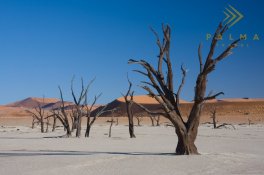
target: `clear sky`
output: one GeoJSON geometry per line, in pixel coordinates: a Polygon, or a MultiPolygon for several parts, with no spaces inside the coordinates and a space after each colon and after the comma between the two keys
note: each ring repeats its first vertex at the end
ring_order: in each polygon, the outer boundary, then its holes
{"type": "MultiPolygon", "coordinates": [[[[205,40],[207,32],[213,34],[219,22],[225,18],[223,11],[230,5],[244,15],[243,19],[230,28],[226,35],[231,34],[233,38],[237,38],[241,34],[247,34],[247,40],[242,42],[248,47],[240,47],[234,50],[234,54],[219,64],[214,72],[209,76],[208,91],[213,90],[214,92],[225,91],[223,98],[236,97],[264,97],[264,83],[263,79],[264,71],[264,40],[263,36],[264,32],[264,1],[260,0],[154,0],[112,0],[15,0],[0,0],[0,104],[4,104],[32,96],[37,97],[59,97],[58,85],[61,85],[67,100],[71,100],[69,88],[72,76],[76,77],[75,82],[77,91],[80,78],[83,77],[86,83],[96,76],[96,80],[91,89],[90,96],[103,92],[100,103],[106,103],[120,96],[120,93],[126,91],[128,85],[126,79],[127,71],[133,83],[137,95],[145,93],[137,86],[142,77],[130,71],[138,67],[126,64],[129,58],[138,59],[144,58],[155,65],[158,51],[153,34],[149,30],[150,25],[161,34],[161,23],[169,23],[172,29],[172,49],[171,54],[175,76],[175,83],[179,82],[180,73],[179,69],[182,62],[188,69],[187,80],[182,95],[183,99],[192,100],[194,92],[195,81],[198,71],[198,63],[197,50],[199,42],[203,42],[203,56],[207,55],[209,41],[205,40]],[[261,38],[258,42],[252,40],[255,33],[261,38]]],[[[222,42],[226,44],[230,42],[227,36],[222,42]]],[[[224,48],[220,46],[216,49],[220,52],[224,48]]]]}

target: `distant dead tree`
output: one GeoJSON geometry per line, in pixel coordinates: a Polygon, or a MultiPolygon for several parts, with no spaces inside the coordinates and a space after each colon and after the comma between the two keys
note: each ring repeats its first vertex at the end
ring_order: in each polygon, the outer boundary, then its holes
{"type": "Polygon", "coordinates": [[[72,135],[69,119],[69,114],[66,112],[65,107],[65,103],[63,98],[63,94],[61,89],[59,85],[60,97],[61,101],[61,105],[59,109],[59,111],[55,110],[52,111],[53,113],[62,124],[65,130],[66,130],[66,134],[65,137],[71,137],[71,133],[72,135]]]}
{"type": "Polygon", "coordinates": [[[119,119],[120,118],[116,117],[116,126],[120,125],[119,124],[119,119]]]}
{"type": "Polygon", "coordinates": [[[116,110],[112,110],[111,114],[111,118],[110,123],[109,132],[108,136],[111,137],[112,129],[112,128],[114,121],[114,111],[116,110]]]}
{"type": "Polygon", "coordinates": [[[52,131],[53,132],[54,132],[57,126],[57,117],[59,114],[59,110],[57,109],[51,109],[50,112],[51,114],[47,117],[49,118],[53,118],[52,131]]]}
{"type": "Polygon", "coordinates": [[[92,126],[98,117],[99,117],[106,112],[110,112],[112,110],[106,110],[107,106],[106,104],[104,107],[102,107],[94,113],[93,112],[93,116],[91,116],[94,106],[102,94],[100,94],[94,97],[94,99],[91,105],[89,107],[88,102],[87,92],[85,96],[85,101],[83,109],[84,110],[83,114],[84,112],[84,117],[88,118],[87,119],[86,128],[85,137],[89,137],[90,135],[90,131],[92,126]]]}
{"type": "Polygon", "coordinates": [[[126,109],[128,118],[129,126],[129,130],[130,138],[134,138],[136,137],[134,133],[134,130],[133,115],[132,107],[133,103],[133,99],[134,91],[131,92],[132,84],[128,77],[127,78],[129,85],[129,87],[126,94],[122,94],[125,100],[126,105],[126,109]]]}
{"type": "Polygon", "coordinates": [[[49,131],[50,119],[49,117],[46,117],[46,133],[49,131]]]}
{"type": "Polygon", "coordinates": [[[87,93],[91,84],[93,83],[95,79],[92,80],[87,86],[88,87],[84,87],[83,79],[81,79],[81,91],[77,99],[73,87],[73,85],[74,77],[71,82],[71,92],[74,102],[75,105],[74,106],[75,109],[71,109],[73,110],[72,115],[73,113],[73,125],[72,129],[75,129],[76,127],[76,137],[80,137],[81,133],[81,126],[82,118],[85,114],[83,112],[84,105],[85,101],[84,100],[86,99],[87,93]]]}
{"type": "MultiPolygon", "coordinates": [[[[215,57],[214,54],[219,38],[225,33],[228,28],[227,24],[224,26],[220,23],[213,37],[208,55],[204,64],[201,52],[202,45],[200,44],[198,49],[199,65],[200,71],[196,80],[195,92],[193,105],[188,117],[187,121],[184,121],[179,106],[180,95],[185,81],[186,73],[186,69],[181,65],[182,77],[181,82],[176,92],[174,92],[174,88],[173,71],[170,56],[171,28],[167,25],[162,25],[163,35],[163,40],[161,41],[157,33],[152,29],[153,32],[157,39],[157,44],[159,48],[158,65],[156,70],[151,64],[144,60],[136,60],[130,59],[128,63],[131,64],[138,64],[142,66],[145,71],[135,70],[137,72],[148,78],[148,82],[143,81],[143,85],[142,88],[146,90],[149,95],[157,100],[164,111],[159,114],[169,119],[174,126],[178,139],[178,143],[176,149],[176,154],[182,155],[199,154],[196,146],[194,142],[195,142],[197,136],[201,113],[203,105],[206,100],[214,99],[224,93],[222,92],[212,95],[205,96],[207,84],[207,76],[215,69],[216,65],[226,57],[231,54],[231,52],[237,45],[240,39],[236,40],[227,47],[222,53],[215,57]],[[167,72],[165,77],[163,72],[167,72]]],[[[159,112],[152,112],[146,108],[142,108],[151,113],[157,114],[159,112]]]]}
{"type": "Polygon", "coordinates": [[[69,108],[71,108],[69,112],[70,117],[72,125],[71,130],[73,133],[77,128],[78,123],[77,114],[75,109],[76,108],[72,106],[69,108]]]}
{"type": "Polygon", "coordinates": [[[211,117],[213,121],[213,128],[215,129],[224,128],[222,127],[227,128],[227,126],[230,126],[234,129],[236,129],[235,126],[229,123],[223,123],[217,126],[216,110],[216,109],[217,108],[213,108],[213,110],[209,112],[211,112],[211,117]]]}
{"type": "Polygon", "coordinates": [[[141,126],[141,123],[143,119],[144,115],[144,114],[139,113],[134,115],[137,121],[137,126],[141,126]]]}
{"type": "MultiPolygon", "coordinates": [[[[44,133],[45,132],[44,129],[45,124],[49,125],[48,124],[50,123],[48,123],[46,118],[45,117],[46,113],[45,115],[45,110],[44,110],[39,102],[37,102],[37,107],[34,108],[34,111],[28,110],[27,111],[28,113],[32,115],[32,129],[34,128],[35,124],[40,124],[41,129],[41,133],[44,133]]],[[[44,103],[44,96],[43,98],[43,105],[44,103]]]]}
{"type": "Polygon", "coordinates": [[[152,126],[160,126],[160,115],[158,114],[149,114],[149,117],[151,121],[152,126]],[[155,123],[156,121],[156,125],[155,123]]]}
{"type": "Polygon", "coordinates": [[[213,108],[213,110],[209,112],[211,112],[211,117],[213,121],[213,126],[215,130],[217,127],[217,126],[216,122],[217,124],[216,117],[216,108],[213,108]]]}

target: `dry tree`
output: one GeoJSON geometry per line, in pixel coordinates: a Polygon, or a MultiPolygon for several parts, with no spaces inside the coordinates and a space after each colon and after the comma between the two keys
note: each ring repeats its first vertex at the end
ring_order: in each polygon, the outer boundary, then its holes
{"type": "Polygon", "coordinates": [[[91,105],[88,105],[88,99],[87,94],[86,92],[83,110],[84,117],[88,118],[87,119],[86,128],[85,137],[89,137],[90,136],[90,132],[91,128],[95,122],[98,118],[99,117],[103,114],[107,112],[111,112],[113,110],[107,110],[105,109],[109,106],[107,105],[103,106],[95,110],[93,110],[94,107],[97,101],[100,97],[102,94],[102,93],[98,95],[95,96],[93,101],[91,105]]]}
{"type": "MultiPolygon", "coordinates": [[[[32,115],[32,129],[34,128],[35,124],[40,124],[41,129],[41,133],[44,133],[45,132],[44,129],[46,123],[48,126],[49,122],[48,124],[47,119],[45,116],[46,115],[45,111],[42,107],[41,103],[39,102],[37,102],[37,107],[35,107],[33,111],[30,110],[26,110],[28,113],[32,115]]],[[[42,103],[43,105],[44,103],[44,98],[43,96],[42,103]]]]}
{"type": "Polygon", "coordinates": [[[139,113],[134,115],[137,121],[137,126],[141,126],[141,121],[142,123],[144,115],[145,114],[139,113]]]}
{"type": "Polygon", "coordinates": [[[73,126],[72,128],[73,130],[76,129],[76,137],[80,137],[81,133],[81,128],[82,118],[85,114],[84,115],[83,110],[87,94],[90,86],[94,81],[95,79],[92,80],[87,86],[88,87],[84,87],[83,79],[81,79],[81,91],[78,97],[79,98],[77,98],[73,88],[73,85],[74,77],[71,82],[71,92],[74,102],[74,109],[72,109],[73,126]]]}
{"type": "Polygon", "coordinates": [[[51,114],[48,116],[46,117],[49,118],[53,118],[52,128],[52,132],[54,132],[57,126],[57,116],[59,112],[59,110],[57,109],[52,108],[50,111],[51,114]]]}
{"type": "MultiPolygon", "coordinates": [[[[149,95],[157,100],[164,111],[158,113],[170,120],[174,127],[178,138],[178,142],[176,148],[176,154],[184,155],[195,154],[199,154],[195,142],[197,136],[201,113],[203,105],[206,100],[214,99],[223,93],[222,92],[206,96],[207,78],[209,74],[213,71],[218,63],[231,54],[231,52],[237,45],[240,39],[236,40],[227,47],[222,53],[217,56],[214,56],[216,46],[220,36],[224,34],[228,28],[227,24],[224,26],[220,23],[211,42],[210,49],[204,63],[201,52],[202,45],[200,44],[198,49],[199,67],[200,70],[196,80],[195,92],[193,105],[187,120],[184,120],[181,112],[179,106],[180,95],[185,81],[186,73],[186,69],[181,65],[182,77],[181,82],[176,92],[174,90],[174,85],[172,65],[170,57],[171,28],[167,25],[162,25],[163,35],[163,41],[160,40],[158,34],[152,29],[153,32],[157,39],[157,44],[159,48],[159,52],[157,70],[151,64],[144,60],[136,60],[130,59],[128,64],[138,64],[143,67],[145,71],[135,70],[137,72],[148,78],[149,82],[143,81],[142,88],[146,90],[149,95]],[[165,77],[163,71],[167,73],[165,77]]],[[[150,112],[146,107],[142,108],[151,113],[157,114],[157,112],[150,112]]]]}
{"type": "Polygon", "coordinates": [[[216,116],[216,108],[212,108],[214,109],[211,111],[210,111],[212,120],[213,122],[213,126],[215,130],[217,127],[217,126],[216,122],[217,124],[216,116]]]}
{"type": "Polygon", "coordinates": [[[234,129],[236,129],[235,126],[229,123],[223,123],[217,126],[217,121],[218,123],[216,116],[217,118],[216,113],[216,108],[214,107],[211,112],[211,117],[213,121],[213,128],[215,129],[219,129],[224,127],[225,128],[229,128],[226,126],[230,126],[234,129]]]}
{"type": "Polygon", "coordinates": [[[114,121],[115,123],[114,119],[114,115],[115,109],[111,111],[111,120],[108,122],[110,122],[109,131],[108,137],[111,137],[112,135],[112,128],[114,121]]]}
{"type": "Polygon", "coordinates": [[[71,137],[72,133],[72,131],[70,125],[69,119],[70,117],[68,112],[66,111],[65,106],[65,102],[63,96],[62,90],[61,89],[59,85],[58,89],[59,87],[60,94],[61,104],[59,108],[59,110],[52,110],[52,112],[54,116],[55,117],[60,121],[63,126],[65,131],[66,131],[66,133],[65,137],[71,137]]]}
{"type": "Polygon", "coordinates": [[[133,99],[134,91],[131,91],[132,85],[131,81],[129,79],[127,75],[128,84],[129,82],[129,87],[126,94],[124,95],[123,93],[122,95],[124,98],[126,104],[126,108],[127,114],[129,125],[129,130],[130,138],[134,138],[136,137],[134,133],[134,129],[133,116],[132,105],[133,107],[133,99]]]}
{"type": "Polygon", "coordinates": [[[161,115],[159,114],[150,114],[148,115],[151,121],[152,126],[160,126],[160,121],[161,115]],[[155,123],[156,121],[156,125],[155,123]]]}

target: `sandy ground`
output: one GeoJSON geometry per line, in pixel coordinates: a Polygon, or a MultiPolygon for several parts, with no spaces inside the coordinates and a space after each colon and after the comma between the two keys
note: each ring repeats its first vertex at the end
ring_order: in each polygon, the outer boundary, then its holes
{"type": "Polygon", "coordinates": [[[56,175],[60,174],[69,175],[75,174],[82,175],[93,175],[97,174],[118,175],[138,175],[142,174],[161,175],[186,174],[263,174],[264,170],[263,162],[264,160],[264,152],[263,148],[264,144],[264,125],[236,125],[236,130],[232,129],[212,129],[212,125],[204,125],[200,126],[197,142],[197,146],[201,155],[197,156],[176,156],[172,154],[174,152],[177,140],[173,128],[164,126],[154,127],[147,125],[135,128],[137,138],[131,140],[128,136],[128,128],[124,125],[113,126],[112,131],[112,138],[108,138],[108,131],[109,125],[105,123],[98,123],[91,129],[91,138],[55,138],[53,137],[64,135],[63,128],[58,128],[56,132],[40,134],[39,128],[32,129],[26,126],[4,126],[0,127],[0,174],[3,175],[56,175]]]}

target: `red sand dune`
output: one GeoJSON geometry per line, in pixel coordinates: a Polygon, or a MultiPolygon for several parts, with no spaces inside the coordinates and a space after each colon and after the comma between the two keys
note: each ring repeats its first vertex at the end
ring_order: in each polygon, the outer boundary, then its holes
{"type": "MultiPolygon", "coordinates": [[[[141,95],[137,96],[134,96],[133,99],[136,103],[145,104],[158,104],[158,101],[157,103],[156,99],[146,95],[141,95]]],[[[124,102],[125,102],[124,97],[121,97],[117,99],[117,101],[124,102]]],[[[180,103],[188,103],[188,102],[184,100],[180,100],[180,103]]]]}
{"type": "MultiPolygon", "coordinates": [[[[213,100],[207,101],[204,106],[202,113],[202,121],[211,121],[210,117],[212,109],[216,108],[219,121],[241,121],[245,122],[249,119],[255,118],[254,121],[264,121],[264,99],[262,98],[257,99],[249,98],[250,99],[242,98],[226,98],[228,99],[213,100]]],[[[17,102],[4,106],[0,106],[0,117],[4,118],[23,117],[29,117],[29,114],[25,111],[30,108],[32,109],[37,102],[42,101],[42,98],[29,98],[24,100],[17,102]]],[[[139,96],[134,96],[134,100],[138,103],[142,104],[149,109],[153,111],[158,111],[162,109],[155,99],[145,95],[141,95],[139,96]]],[[[117,109],[114,113],[115,116],[126,116],[126,106],[123,97],[121,97],[109,103],[106,110],[117,109]]],[[[180,108],[183,116],[187,117],[192,106],[192,102],[188,102],[180,99],[180,108]]],[[[60,107],[61,103],[56,99],[50,98],[44,101],[51,102],[44,105],[43,104],[43,108],[47,110],[60,107]]],[[[135,115],[142,113],[146,114],[142,109],[135,105],[133,105],[133,111],[135,115]]],[[[93,116],[98,110],[102,109],[103,106],[97,105],[92,113],[93,116]]],[[[70,102],[66,102],[66,106],[68,106],[66,109],[71,107],[74,104],[70,102]]],[[[101,116],[108,117],[113,113],[109,112],[101,116]]]]}
{"type": "Polygon", "coordinates": [[[5,105],[8,107],[16,107],[33,108],[38,107],[39,103],[42,106],[46,105],[50,103],[55,103],[59,101],[59,99],[53,98],[46,98],[42,99],[44,98],[29,97],[29,98],[9,104],[5,105]]]}

